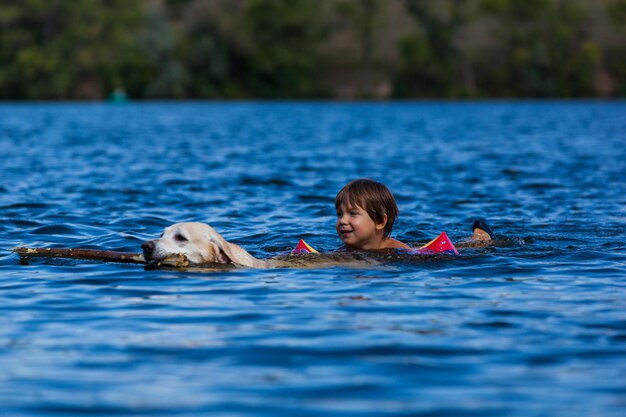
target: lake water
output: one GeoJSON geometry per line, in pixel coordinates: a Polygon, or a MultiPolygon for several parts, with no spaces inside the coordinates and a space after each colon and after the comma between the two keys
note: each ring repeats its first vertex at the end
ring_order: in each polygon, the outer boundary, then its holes
{"type": "Polygon", "coordinates": [[[0,104],[0,414],[4,416],[464,416],[623,416],[626,410],[626,102],[502,102],[329,103],[325,102],[177,102],[126,104],[0,104]],[[37,259],[22,263],[9,249],[19,246],[92,248],[138,252],[143,241],[158,236],[164,227],[183,220],[208,222],[225,237],[262,259],[288,251],[302,238],[318,250],[332,251],[341,244],[334,231],[334,196],[345,183],[360,176],[384,181],[396,196],[401,213],[393,236],[417,246],[445,230],[455,242],[469,236],[472,218],[485,217],[504,240],[496,246],[461,250],[460,256],[391,262],[378,267],[260,270],[243,269],[208,272],[144,269],[141,265],[37,259]]]}

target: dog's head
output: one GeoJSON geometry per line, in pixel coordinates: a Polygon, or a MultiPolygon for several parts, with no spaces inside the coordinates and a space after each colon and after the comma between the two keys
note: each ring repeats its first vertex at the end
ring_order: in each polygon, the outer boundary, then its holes
{"type": "Polygon", "coordinates": [[[148,241],[142,244],[144,258],[150,262],[158,262],[169,257],[184,256],[190,264],[229,263],[252,267],[259,267],[262,263],[240,247],[227,241],[209,225],[202,223],[191,222],[187,223],[177,223],[166,228],[159,239],[148,241]]]}

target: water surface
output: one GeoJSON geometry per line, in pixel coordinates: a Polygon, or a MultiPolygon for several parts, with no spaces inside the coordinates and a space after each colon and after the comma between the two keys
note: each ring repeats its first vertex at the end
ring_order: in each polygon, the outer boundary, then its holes
{"type": "Polygon", "coordinates": [[[175,416],[208,415],[233,416],[621,416],[626,408],[626,103],[618,102],[220,103],[165,102],[121,105],[93,104],[0,104],[0,381],[2,416],[63,416],[120,415],[175,416]],[[361,176],[386,182],[397,198],[401,214],[393,236],[412,244],[424,243],[445,230],[454,241],[467,237],[473,217],[486,217],[505,242],[489,248],[464,249],[458,257],[391,262],[380,267],[209,271],[144,270],[143,266],[68,260],[21,260],[9,250],[17,246],[100,248],[133,252],[168,225],[180,221],[204,221],[261,259],[289,251],[301,237],[318,250],[333,251],[340,243],[334,232],[334,195],[346,182],[361,176]]]}

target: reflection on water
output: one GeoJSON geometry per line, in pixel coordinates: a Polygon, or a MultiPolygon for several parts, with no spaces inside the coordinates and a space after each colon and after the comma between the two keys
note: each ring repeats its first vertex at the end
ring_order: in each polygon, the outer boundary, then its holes
{"type": "Polygon", "coordinates": [[[303,103],[147,103],[116,106],[97,104],[0,104],[0,312],[0,403],[8,415],[286,415],[355,415],[522,416],[621,415],[626,405],[625,237],[626,106],[623,102],[303,103]],[[9,249],[16,246],[81,247],[137,252],[143,240],[157,236],[166,225],[182,221],[204,221],[260,259],[287,253],[301,237],[318,250],[333,251],[340,243],[334,232],[334,195],[345,183],[358,176],[383,180],[397,196],[401,213],[393,234],[401,240],[420,245],[445,230],[455,242],[467,237],[473,217],[486,217],[503,240],[487,248],[464,248],[459,257],[396,258],[371,267],[211,271],[145,270],[140,266],[69,260],[34,260],[23,265],[9,249]]]}

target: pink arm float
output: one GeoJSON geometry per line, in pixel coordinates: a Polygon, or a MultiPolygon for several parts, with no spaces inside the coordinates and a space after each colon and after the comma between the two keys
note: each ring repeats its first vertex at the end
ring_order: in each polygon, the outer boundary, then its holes
{"type": "MultiPolygon", "coordinates": [[[[428,243],[419,248],[406,250],[408,253],[423,254],[421,255],[429,254],[446,253],[459,255],[458,251],[445,232],[442,232],[440,235],[428,243]]],[[[318,251],[313,248],[304,241],[301,238],[296,247],[290,253],[318,253],[318,251]]]]}

